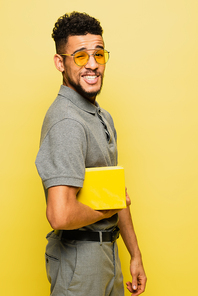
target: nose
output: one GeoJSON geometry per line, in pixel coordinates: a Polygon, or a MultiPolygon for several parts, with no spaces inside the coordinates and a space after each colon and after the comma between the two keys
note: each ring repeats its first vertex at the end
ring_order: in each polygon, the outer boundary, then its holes
{"type": "Polygon", "coordinates": [[[86,65],[85,64],[85,68],[93,69],[93,70],[98,68],[98,64],[95,59],[94,54],[90,54],[89,57],[89,59],[86,65]]]}

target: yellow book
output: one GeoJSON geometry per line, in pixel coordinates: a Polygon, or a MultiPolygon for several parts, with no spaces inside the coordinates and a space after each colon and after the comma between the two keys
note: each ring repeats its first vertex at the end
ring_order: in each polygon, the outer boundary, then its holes
{"type": "Polygon", "coordinates": [[[126,208],[125,183],[124,168],[119,166],[113,166],[109,167],[105,167],[85,168],[85,177],[83,185],[77,196],[78,201],[89,206],[90,207],[96,210],[119,209],[126,208]]]}

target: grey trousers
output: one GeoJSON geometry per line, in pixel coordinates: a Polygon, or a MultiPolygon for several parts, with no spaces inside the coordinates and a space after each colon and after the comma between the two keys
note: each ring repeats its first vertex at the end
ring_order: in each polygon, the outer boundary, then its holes
{"type": "Polygon", "coordinates": [[[45,253],[47,275],[48,279],[51,284],[51,296],[124,296],[123,279],[120,263],[118,255],[117,243],[105,242],[95,242],[73,241],[61,241],[58,236],[53,233],[55,232],[51,232],[47,235],[48,243],[46,249],[46,255],[45,253]]]}

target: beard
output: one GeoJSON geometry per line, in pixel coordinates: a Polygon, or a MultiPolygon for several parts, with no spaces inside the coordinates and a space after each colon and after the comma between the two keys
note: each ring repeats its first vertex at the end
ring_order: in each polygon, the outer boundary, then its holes
{"type": "Polygon", "coordinates": [[[95,99],[95,98],[101,91],[103,83],[103,76],[101,76],[101,85],[99,89],[97,90],[99,91],[89,92],[88,92],[82,87],[80,83],[76,83],[68,76],[67,75],[67,79],[70,85],[72,85],[77,92],[82,96],[85,98],[86,98],[91,101],[95,99]]]}

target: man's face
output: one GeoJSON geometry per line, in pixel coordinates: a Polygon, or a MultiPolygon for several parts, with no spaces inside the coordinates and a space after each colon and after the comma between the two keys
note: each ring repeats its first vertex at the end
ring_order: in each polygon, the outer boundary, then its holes
{"type": "MultiPolygon", "coordinates": [[[[105,65],[101,65],[96,62],[94,57],[95,56],[91,55],[86,65],[81,67],[75,64],[73,56],[66,56],[64,63],[63,80],[63,84],[73,89],[92,102],[94,102],[96,95],[100,92],[102,85],[105,67],[105,65]]],[[[94,53],[98,49],[104,49],[104,43],[102,37],[99,35],[86,34],[88,35],[73,36],[69,36],[68,41],[66,45],[65,53],[72,54],[80,50],[86,51],[90,54],[94,53]]]]}

